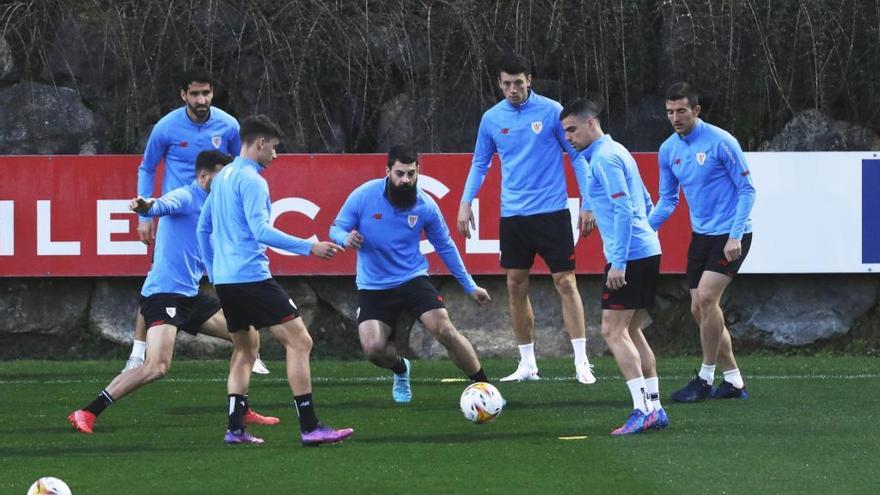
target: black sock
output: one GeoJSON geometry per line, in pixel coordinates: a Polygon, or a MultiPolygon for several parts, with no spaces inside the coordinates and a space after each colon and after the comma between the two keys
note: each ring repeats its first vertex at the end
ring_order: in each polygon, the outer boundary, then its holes
{"type": "Polygon", "coordinates": [[[229,394],[228,397],[229,408],[228,425],[228,430],[235,433],[241,433],[244,429],[243,416],[246,410],[246,399],[244,395],[236,394],[229,394]]]}
{"type": "Polygon", "coordinates": [[[314,430],[318,427],[319,423],[314,411],[312,397],[312,393],[301,395],[294,397],[295,402],[295,406],[299,419],[301,431],[306,433],[314,430]]]}
{"type": "Polygon", "coordinates": [[[390,369],[396,374],[404,374],[406,371],[406,365],[402,357],[398,355],[397,359],[395,363],[390,369]]]}
{"type": "Polygon", "coordinates": [[[244,395],[244,409],[245,413],[250,409],[249,404],[249,397],[248,395],[244,395]]]}
{"type": "Polygon", "coordinates": [[[489,380],[482,367],[473,374],[469,375],[470,380],[473,382],[488,382],[489,380]]]}
{"type": "Polygon", "coordinates": [[[108,392],[104,388],[101,392],[96,399],[85,408],[85,410],[90,412],[96,416],[100,415],[106,408],[114,403],[113,399],[108,392]]]}

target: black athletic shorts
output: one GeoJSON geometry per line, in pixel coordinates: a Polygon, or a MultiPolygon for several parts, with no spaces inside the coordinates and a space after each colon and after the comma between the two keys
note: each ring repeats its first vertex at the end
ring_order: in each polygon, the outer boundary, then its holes
{"type": "Polygon", "coordinates": [[[405,309],[418,319],[423,314],[431,310],[445,308],[442,298],[427,276],[419,276],[393,289],[371,290],[358,290],[358,313],[357,318],[358,324],[370,320],[378,320],[394,328],[401,312],[405,309]]]}
{"type": "Polygon", "coordinates": [[[204,323],[221,309],[220,302],[214,297],[202,294],[192,297],[174,293],[156,293],[147,297],[141,296],[139,302],[140,311],[144,318],[147,329],[160,325],[172,325],[192,335],[196,335],[204,323]]]}
{"type": "Polygon", "coordinates": [[[574,243],[569,209],[565,209],[553,212],[524,216],[500,217],[500,233],[501,267],[508,269],[529,269],[533,266],[535,254],[541,255],[552,273],[572,271],[575,267],[574,243]]]}
{"type": "Polygon", "coordinates": [[[603,288],[601,298],[601,309],[623,310],[640,309],[649,309],[654,308],[657,283],[660,270],[660,255],[650,256],[650,257],[627,261],[625,276],[626,285],[617,290],[611,290],[605,285],[611,264],[606,264],[604,271],[603,288]]]}
{"type": "Polygon", "coordinates": [[[257,329],[278,325],[302,316],[293,301],[275,279],[270,278],[259,282],[222,284],[216,284],[215,289],[222,305],[226,319],[229,332],[247,330],[252,326],[257,329]]]}
{"type": "Polygon", "coordinates": [[[740,258],[733,262],[728,262],[724,254],[724,248],[729,238],[729,234],[715,235],[708,235],[693,233],[687,256],[686,278],[690,289],[696,289],[704,271],[711,271],[734,277],[738,272],[749,251],[752,237],[751,233],[744,234],[741,240],[742,254],[740,258]]]}

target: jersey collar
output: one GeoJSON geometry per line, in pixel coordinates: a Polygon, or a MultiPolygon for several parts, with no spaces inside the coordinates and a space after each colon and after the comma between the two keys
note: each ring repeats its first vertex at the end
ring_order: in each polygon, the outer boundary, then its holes
{"type": "Polygon", "coordinates": [[[610,134],[604,134],[603,136],[593,142],[581,153],[585,159],[589,162],[592,158],[593,154],[597,151],[604,142],[611,140],[610,134]]]}
{"type": "Polygon", "coordinates": [[[692,131],[688,134],[684,136],[679,135],[680,139],[684,141],[689,144],[692,144],[702,133],[705,127],[705,123],[701,119],[697,118],[696,122],[692,131]]]}
{"type": "Polygon", "coordinates": [[[532,90],[528,90],[528,96],[524,102],[517,106],[510,103],[506,98],[503,100],[506,104],[508,108],[512,110],[519,111],[525,110],[535,105],[535,100],[538,95],[532,90]]]}

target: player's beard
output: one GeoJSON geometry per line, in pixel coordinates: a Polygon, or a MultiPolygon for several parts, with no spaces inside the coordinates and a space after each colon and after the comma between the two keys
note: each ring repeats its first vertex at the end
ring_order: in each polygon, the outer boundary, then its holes
{"type": "Polygon", "coordinates": [[[417,195],[417,182],[414,182],[410,185],[395,186],[390,179],[386,179],[386,196],[394,207],[398,209],[407,209],[411,207],[416,203],[417,195]]]}

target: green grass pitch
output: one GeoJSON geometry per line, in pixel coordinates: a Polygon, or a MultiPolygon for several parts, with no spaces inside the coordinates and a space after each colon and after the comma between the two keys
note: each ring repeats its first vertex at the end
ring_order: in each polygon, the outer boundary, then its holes
{"type": "MultiPolygon", "coordinates": [[[[594,359],[599,382],[589,387],[576,383],[569,359],[540,359],[542,381],[522,384],[497,384],[509,404],[495,423],[477,426],[466,421],[458,410],[458,398],[466,383],[441,383],[440,379],[461,376],[449,361],[415,361],[413,373],[414,401],[402,407],[391,402],[389,375],[363,361],[313,361],[317,413],[328,425],[355,427],[355,437],[341,444],[308,449],[299,445],[289,389],[280,362],[269,363],[274,374],[254,377],[250,395],[254,409],[283,418],[280,426],[250,428],[267,442],[261,446],[227,446],[222,443],[226,417],[225,361],[182,361],[174,363],[170,376],[121,400],[101,416],[91,437],[74,431],[65,418],[70,411],[88,404],[115,374],[123,362],[52,362],[16,361],[0,363],[0,494],[23,494],[37,477],[51,475],[67,480],[74,494],[317,493],[380,494],[461,493],[645,493],[654,494],[875,493],[880,484],[877,456],[880,366],[876,357],[747,357],[740,360],[753,398],[746,401],[712,401],[696,404],[674,404],[665,397],[688,380],[699,358],[660,359],[661,393],[672,423],[668,430],[624,438],[612,438],[607,433],[625,419],[632,404],[612,358],[594,359]],[[587,436],[580,440],[559,440],[571,436],[587,436]]],[[[484,365],[492,378],[514,369],[513,360],[487,360],[484,365]]]]}

